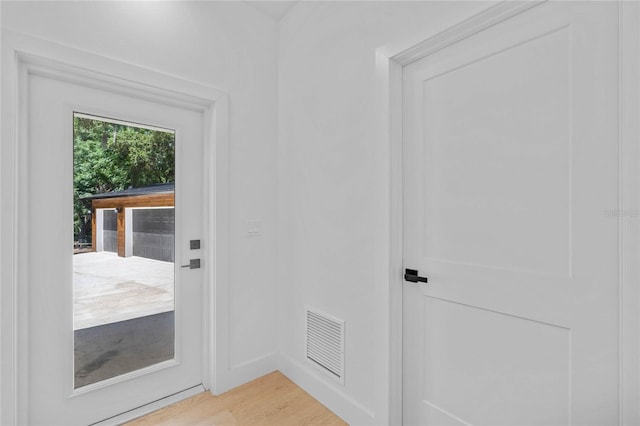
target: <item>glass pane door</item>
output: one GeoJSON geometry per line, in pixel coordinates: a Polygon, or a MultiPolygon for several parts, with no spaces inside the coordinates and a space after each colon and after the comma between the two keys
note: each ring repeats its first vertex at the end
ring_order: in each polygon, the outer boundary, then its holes
{"type": "Polygon", "coordinates": [[[175,131],[74,112],[73,233],[74,385],[76,389],[174,359],[175,351],[174,285],[175,281],[175,131]]]}

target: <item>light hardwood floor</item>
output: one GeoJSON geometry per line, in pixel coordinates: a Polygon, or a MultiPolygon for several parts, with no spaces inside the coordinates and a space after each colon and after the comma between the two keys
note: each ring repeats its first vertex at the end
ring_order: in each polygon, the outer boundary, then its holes
{"type": "Polygon", "coordinates": [[[346,425],[346,423],[279,372],[274,372],[220,395],[214,397],[207,391],[128,423],[127,426],[141,426],[152,425],[156,426],[227,425],[299,426],[308,425],[346,425]]]}

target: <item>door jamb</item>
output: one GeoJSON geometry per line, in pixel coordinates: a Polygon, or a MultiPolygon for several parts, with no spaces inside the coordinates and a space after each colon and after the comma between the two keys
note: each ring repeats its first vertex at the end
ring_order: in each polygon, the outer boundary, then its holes
{"type": "MultiPolygon", "coordinates": [[[[387,380],[388,424],[402,424],[403,399],[402,394],[402,287],[403,283],[402,228],[402,118],[403,114],[402,91],[402,68],[407,65],[519,14],[544,2],[540,0],[529,2],[511,2],[504,0],[460,22],[436,33],[418,43],[410,42],[403,45],[388,45],[376,49],[376,77],[378,132],[388,153],[389,189],[388,198],[389,238],[388,337],[387,380]]],[[[640,148],[639,144],[640,132],[640,78],[640,5],[634,2],[618,1],[619,9],[620,128],[619,147],[620,169],[619,219],[620,245],[619,285],[620,293],[620,394],[619,417],[621,425],[634,425],[640,423],[640,294],[638,287],[640,277],[640,148]]]]}
{"type": "Polygon", "coordinates": [[[25,187],[28,165],[24,161],[24,148],[27,136],[26,117],[26,83],[29,73],[40,72],[62,74],[71,81],[111,90],[133,92],[141,97],[199,111],[203,116],[203,157],[204,167],[203,198],[204,237],[203,256],[203,350],[202,385],[215,392],[219,378],[225,374],[226,356],[228,344],[227,322],[228,274],[228,243],[229,154],[228,141],[229,101],[227,93],[218,89],[134,65],[10,31],[2,33],[2,77],[3,109],[0,154],[0,192],[3,202],[0,219],[0,232],[2,239],[0,246],[0,310],[2,317],[0,330],[0,424],[21,424],[27,422],[27,369],[19,356],[27,341],[26,290],[20,284],[28,272],[26,260],[19,255],[24,248],[19,238],[26,226],[19,214],[25,206],[21,192],[25,187]]]}

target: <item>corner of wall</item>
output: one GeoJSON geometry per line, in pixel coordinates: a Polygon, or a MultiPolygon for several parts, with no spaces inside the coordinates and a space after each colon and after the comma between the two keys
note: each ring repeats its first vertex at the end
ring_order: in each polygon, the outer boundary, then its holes
{"type": "Polygon", "coordinates": [[[213,394],[218,395],[277,370],[277,354],[273,352],[241,364],[225,369],[219,369],[220,373],[214,382],[215,386],[211,391],[213,394]]]}
{"type": "Polygon", "coordinates": [[[365,407],[342,390],[338,389],[336,385],[327,381],[309,367],[295,360],[287,354],[281,352],[278,354],[277,361],[278,370],[300,387],[324,405],[349,424],[358,425],[387,424],[376,417],[376,413],[365,407]]]}

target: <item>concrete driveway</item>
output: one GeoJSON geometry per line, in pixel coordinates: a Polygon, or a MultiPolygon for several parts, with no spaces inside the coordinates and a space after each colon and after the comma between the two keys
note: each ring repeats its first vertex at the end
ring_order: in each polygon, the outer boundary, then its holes
{"type": "Polygon", "coordinates": [[[74,330],[82,329],[157,314],[174,310],[174,264],[135,256],[126,258],[118,257],[115,253],[103,252],[80,253],[73,256],[74,276],[74,330]]]}

